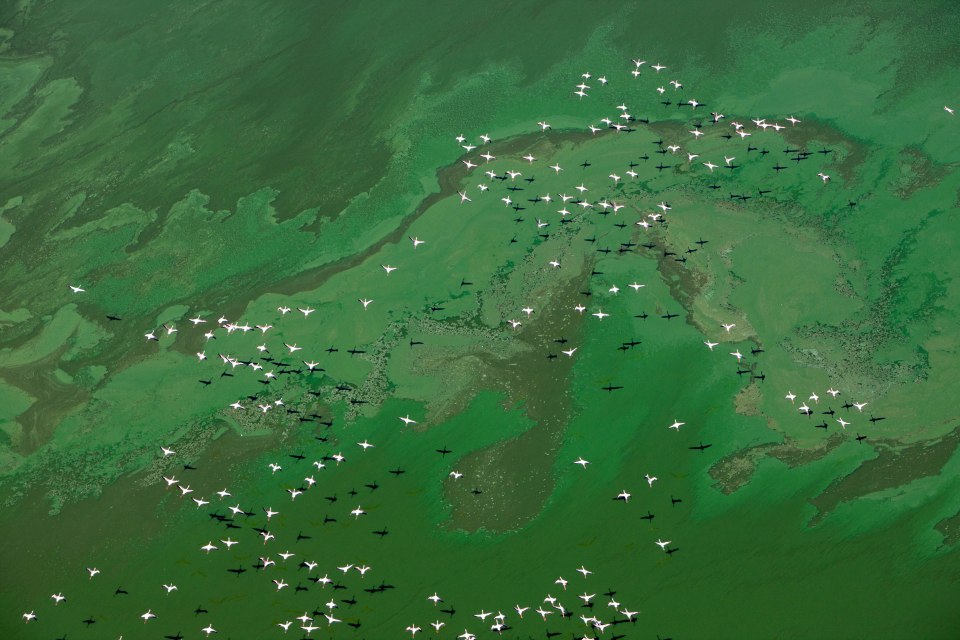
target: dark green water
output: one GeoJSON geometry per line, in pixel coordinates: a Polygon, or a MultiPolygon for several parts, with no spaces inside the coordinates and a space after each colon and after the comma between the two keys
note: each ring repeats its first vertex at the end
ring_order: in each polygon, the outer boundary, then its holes
{"type": "Polygon", "coordinates": [[[454,5],[73,3],[66,5],[21,2],[0,7],[0,143],[0,486],[6,507],[0,521],[0,629],[10,638],[199,638],[208,624],[225,638],[281,637],[277,623],[312,614],[318,637],[393,638],[415,623],[425,635],[494,637],[480,610],[508,613],[505,637],[595,637],[578,615],[621,622],[607,591],[639,620],[613,624],[600,638],[955,638],[960,587],[957,421],[951,390],[957,372],[958,121],[942,108],[956,103],[958,14],[949,3],[768,6],[763,3],[454,5]],[[629,133],[586,131],[624,103],[635,117],[629,133]],[[219,316],[274,328],[202,337],[219,316]],[[217,354],[256,360],[262,342],[276,361],[225,369],[217,354]],[[572,223],[560,223],[558,194],[580,195],[592,208],[566,203],[572,223]],[[184,499],[161,479],[172,474],[195,491],[184,499]],[[668,223],[636,226],[662,202],[668,223]],[[549,593],[575,614],[566,621],[542,599],[549,593]],[[457,135],[494,140],[465,154],[457,135]],[[154,342],[142,336],[165,323],[179,330],[154,342]],[[514,180],[488,180],[486,169],[524,172],[514,180]],[[751,117],[786,125],[780,133],[755,127],[751,117]],[[602,199],[625,205],[617,214],[599,215],[602,199]],[[639,79],[629,75],[637,56],[647,60],[639,79]],[[572,95],[585,72],[589,98],[572,95]],[[262,385],[264,372],[297,370],[262,385]],[[691,98],[707,104],[695,111],[675,105],[691,98]],[[226,519],[236,503],[254,515],[226,519]],[[308,374],[300,361],[317,361],[324,371],[308,374]],[[294,501],[286,491],[317,481],[294,501]],[[339,588],[309,581],[327,573],[339,588]],[[730,121],[753,133],[741,141],[730,121]],[[816,415],[797,415],[805,399],[816,415]],[[283,399],[265,414],[255,406],[283,399]]]}

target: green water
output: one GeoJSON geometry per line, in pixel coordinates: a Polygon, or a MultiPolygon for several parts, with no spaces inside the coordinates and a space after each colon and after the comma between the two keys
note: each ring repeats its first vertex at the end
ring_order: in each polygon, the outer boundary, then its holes
{"type": "Polygon", "coordinates": [[[425,635],[494,637],[479,611],[508,613],[506,637],[594,637],[578,615],[618,620],[606,591],[639,619],[610,626],[600,638],[956,638],[960,576],[957,429],[951,381],[957,377],[958,122],[942,106],[960,107],[954,87],[960,17],[950,3],[733,4],[571,3],[362,5],[358,3],[41,3],[24,1],[0,6],[0,342],[1,631],[10,638],[199,638],[209,623],[225,639],[281,637],[278,623],[313,614],[317,637],[394,638],[416,623],[425,635]],[[585,200],[626,205],[614,216],[566,203],[572,223],[560,223],[558,195],[583,184],[585,200]],[[587,131],[623,103],[637,119],[629,133],[587,131]],[[218,354],[254,360],[259,343],[289,366],[224,367],[218,354]],[[274,328],[202,337],[220,317],[274,328]],[[534,613],[549,593],[575,614],[569,620],[534,613]],[[667,202],[666,224],[634,225],[667,202]],[[466,153],[456,135],[494,140],[466,153]],[[317,483],[293,501],[287,492],[309,476],[317,483]],[[787,125],[780,133],[754,127],[751,117],[787,125]],[[514,180],[488,180],[487,170],[524,172],[514,180]],[[175,476],[195,491],[185,498],[163,476],[175,476]],[[264,371],[300,368],[262,385],[264,371]],[[254,514],[221,521],[235,504],[254,514]],[[693,98],[707,105],[692,112],[675,104],[693,98]],[[637,56],[647,60],[639,79],[629,75],[637,56]],[[743,122],[752,137],[735,137],[731,121],[743,122]],[[589,98],[572,95],[585,72],[589,98]],[[342,589],[308,580],[327,573],[342,589]],[[337,624],[322,618],[332,597],[337,624]],[[796,413],[805,399],[816,415],[796,413]],[[255,569],[261,555],[278,565],[255,569]]]}

